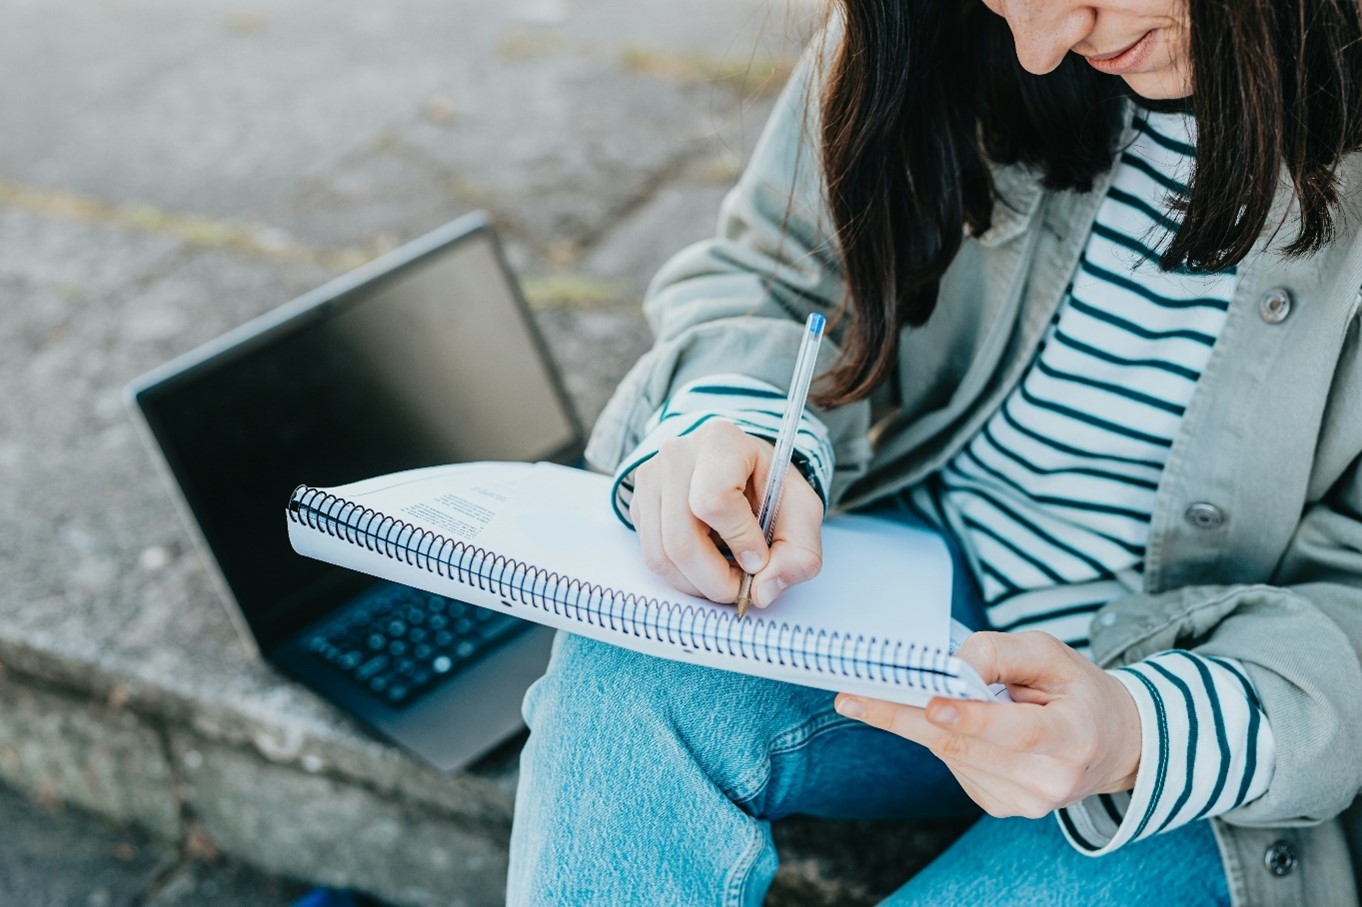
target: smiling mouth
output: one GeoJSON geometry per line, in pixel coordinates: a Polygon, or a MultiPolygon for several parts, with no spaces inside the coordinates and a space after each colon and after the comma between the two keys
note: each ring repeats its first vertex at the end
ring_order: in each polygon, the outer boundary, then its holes
{"type": "Polygon", "coordinates": [[[1146,62],[1152,50],[1155,31],[1151,30],[1134,43],[1125,49],[1109,55],[1084,55],[1088,63],[1099,71],[1113,75],[1122,75],[1137,69],[1146,62]]]}

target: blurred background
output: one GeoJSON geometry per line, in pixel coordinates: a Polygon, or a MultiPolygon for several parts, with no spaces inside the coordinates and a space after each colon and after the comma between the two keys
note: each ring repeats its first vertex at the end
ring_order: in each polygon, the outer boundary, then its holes
{"type": "MultiPolygon", "coordinates": [[[[496,904],[501,898],[519,738],[453,778],[427,770],[246,654],[119,399],[123,384],[141,373],[460,214],[479,208],[491,213],[584,422],[591,424],[621,375],[651,342],[638,308],[646,280],[671,253],[707,234],[823,4],[817,0],[315,0],[0,0],[0,656],[0,904],[292,904],[315,885],[355,888],[393,905],[496,904]]],[[[938,839],[911,829],[785,822],[777,829],[785,863],[773,903],[868,904],[906,876],[938,839]]]]}

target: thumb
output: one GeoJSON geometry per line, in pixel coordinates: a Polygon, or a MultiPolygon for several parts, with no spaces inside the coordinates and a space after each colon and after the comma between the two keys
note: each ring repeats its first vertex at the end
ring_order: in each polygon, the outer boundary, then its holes
{"type": "Polygon", "coordinates": [[[986,684],[1001,683],[1057,693],[1067,682],[1071,672],[1067,670],[1072,649],[1049,634],[1033,631],[1012,634],[985,631],[975,633],[968,637],[956,654],[975,669],[986,684]]]}

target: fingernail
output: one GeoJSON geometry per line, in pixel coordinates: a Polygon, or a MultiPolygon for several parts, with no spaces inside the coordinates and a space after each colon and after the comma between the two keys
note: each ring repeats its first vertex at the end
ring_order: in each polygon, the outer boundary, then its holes
{"type": "Polygon", "coordinates": [[[763,581],[759,586],[756,601],[757,606],[763,608],[768,605],[786,589],[788,584],[781,578],[775,577],[763,581]]]}
{"type": "Polygon", "coordinates": [[[865,714],[864,706],[857,700],[848,698],[840,700],[837,709],[843,716],[854,719],[863,719],[865,714]]]}
{"type": "Polygon", "coordinates": [[[959,716],[958,710],[953,705],[945,705],[934,710],[931,720],[935,723],[941,725],[953,725],[958,720],[959,716]]]}
{"type": "Polygon", "coordinates": [[[765,566],[765,561],[759,553],[755,551],[749,550],[741,552],[738,556],[739,563],[747,573],[752,574],[758,572],[761,568],[765,566]]]}

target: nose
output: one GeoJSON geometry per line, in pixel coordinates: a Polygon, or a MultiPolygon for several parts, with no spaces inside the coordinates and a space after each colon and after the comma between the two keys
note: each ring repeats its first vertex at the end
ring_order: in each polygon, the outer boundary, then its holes
{"type": "Polygon", "coordinates": [[[1096,10],[1084,0],[1007,0],[1001,11],[1012,32],[1019,62],[1028,72],[1038,75],[1049,73],[1059,66],[1066,54],[1092,32],[1096,18],[1096,10]]]}

